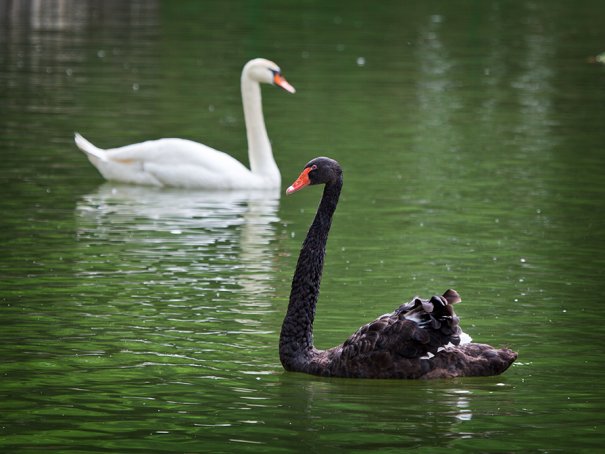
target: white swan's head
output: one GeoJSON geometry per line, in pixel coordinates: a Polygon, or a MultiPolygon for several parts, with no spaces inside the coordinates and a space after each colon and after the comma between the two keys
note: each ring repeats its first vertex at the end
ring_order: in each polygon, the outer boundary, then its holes
{"type": "Polygon", "coordinates": [[[246,78],[261,83],[276,85],[291,93],[295,93],[295,88],[286,81],[281,72],[281,70],[277,64],[269,60],[262,58],[257,58],[249,61],[244,67],[242,73],[242,78],[246,78]]]}

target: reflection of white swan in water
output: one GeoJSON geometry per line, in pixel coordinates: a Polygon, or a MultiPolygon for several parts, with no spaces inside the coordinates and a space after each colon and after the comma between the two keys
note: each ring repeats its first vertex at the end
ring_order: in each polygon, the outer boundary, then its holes
{"type": "MultiPolygon", "coordinates": [[[[97,255],[103,254],[103,269],[111,269],[111,262],[115,262],[115,269],[170,266],[174,269],[175,265],[184,271],[215,272],[226,269],[233,275],[233,268],[239,268],[246,272],[239,273],[234,283],[248,291],[266,293],[270,287],[267,275],[271,269],[273,256],[267,244],[274,239],[279,201],[279,190],[242,192],[236,191],[199,191],[120,185],[105,183],[95,192],[83,196],[76,206],[77,229],[79,241],[89,247],[100,246],[102,250],[97,255]]],[[[89,264],[82,264],[84,274],[98,275],[97,266],[100,260],[92,257],[89,264]]]]}

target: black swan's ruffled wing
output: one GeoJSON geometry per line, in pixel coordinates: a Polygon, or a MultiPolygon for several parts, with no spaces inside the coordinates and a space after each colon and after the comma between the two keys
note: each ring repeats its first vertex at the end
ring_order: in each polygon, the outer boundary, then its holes
{"type": "Polygon", "coordinates": [[[374,321],[362,327],[345,341],[341,346],[322,352],[315,365],[319,374],[326,375],[365,378],[441,378],[472,375],[492,375],[503,373],[516,358],[517,354],[507,349],[495,349],[489,345],[473,344],[461,345],[459,320],[453,309],[453,304],[462,301],[455,290],[448,290],[441,296],[435,296],[427,300],[416,297],[390,314],[383,315],[374,321]]]}
{"type": "Polygon", "coordinates": [[[384,315],[372,322],[363,326],[345,341],[342,347],[342,359],[353,358],[370,354],[374,352],[387,352],[392,355],[411,359],[425,357],[430,353],[435,355],[440,347],[459,344],[461,330],[459,326],[459,320],[453,310],[452,304],[460,301],[458,294],[454,290],[449,290],[442,296],[433,296],[429,301],[416,297],[409,302],[401,306],[392,313],[384,315]]]}

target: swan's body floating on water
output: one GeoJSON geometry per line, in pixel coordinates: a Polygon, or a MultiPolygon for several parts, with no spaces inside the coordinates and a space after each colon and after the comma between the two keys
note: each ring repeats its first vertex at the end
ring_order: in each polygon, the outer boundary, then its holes
{"type": "Polygon", "coordinates": [[[333,215],[337,205],[343,181],[341,168],[337,162],[328,158],[316,158],[307,164],[300,176],[286,192],[290,194],[310,184],[325,184],[323,195],[313,222],[302,246],[293,280],[288,309],[282,326],[279,351],[282,364],[286,370],[326,376],[365,378],[399,378],[406,379],[496,375],[505,371],[517,357],[517,353],[507,349],[496,349],[488,345],[469,342],[470,338],[461,331],[458,318],[454,313],[453,304],[460,302],[459,294],[451,289],[446,291],[443,296],[435,296],[427,301],[417,297],[408,303],[362,327],[341,345],[327,350],[317,350],[313,344],[313,325],[324,261],[325,249],[333,215]]]}
{"type": "Polygon", "coordinates": [[[75,143],[88,157],[91,162],[107,180],[135,184],[159,186],[187,187],[205,189],[266,189],[279,188],[281,181],[280,172],[275,162],[265,125],[262,108],[260,83],[276,84],[292,94],[296,90],[286,81],[277,65],[269,60],[258,58],[250,61],[244,66],[241,77],[241,88],[247,136],[250,170],[229,155],[202,144],[189,140],[174,138],[168,138],[153,140],[112,149],[103,150],[96,147],[76,132],[75,143]]]}

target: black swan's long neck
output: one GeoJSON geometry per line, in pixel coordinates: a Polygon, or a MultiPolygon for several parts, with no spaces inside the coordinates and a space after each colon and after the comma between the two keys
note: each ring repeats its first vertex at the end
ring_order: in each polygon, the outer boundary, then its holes
{"type": "Polygon", "coordinates": [[[282,327],[280,339],[280,359],[285,370],[303,370],[314,352],[313,341],[313,327],[316,305],[318,299],[328,236],[342,186],[341,175],[337,180],[326,184],[316,215],[304,241],[298,260],[295,273],[293,277],[288,309],[282,327]]]}

